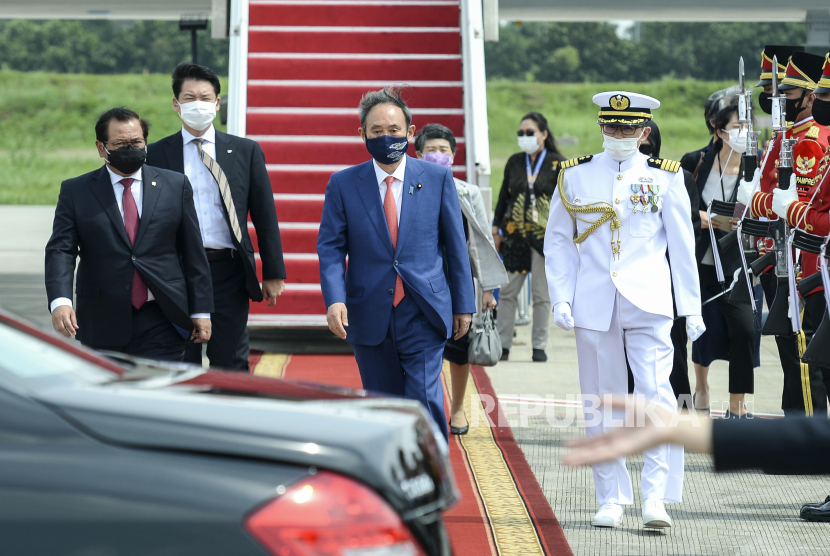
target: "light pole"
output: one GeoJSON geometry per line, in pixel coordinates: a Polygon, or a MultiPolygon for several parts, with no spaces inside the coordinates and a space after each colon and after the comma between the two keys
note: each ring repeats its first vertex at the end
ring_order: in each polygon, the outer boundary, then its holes
{"type": "Polygon", "coordinates": [[[203,14],[183,14],[180,19],[179,24],[179,30],[191,30],[191,46],[192,62],[197,65],[198,63],[197,31],[206,29],[208,25],[208,17],[203,14]]]}

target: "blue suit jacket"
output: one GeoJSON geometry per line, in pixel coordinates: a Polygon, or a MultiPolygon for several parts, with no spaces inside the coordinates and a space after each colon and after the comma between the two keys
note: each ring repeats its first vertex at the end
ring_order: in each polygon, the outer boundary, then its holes
{"type": "Polygon", "coordinates": [[[346,303],[348,311],[347,341],[361,345],[378,345],[384,338],[389,328],[396,277],[401,275],[407,295],[411,295],[431,324],[448,338],[451,334],[453,313],[472,313],[476,312],[473,284],[459,201],[450,170],[436,164],[407,157],[397,247],[393,249],[383,209],[372,161],[335,173],[328,182],[317,246],[320,264],[321,283],[326,306],[340,302],[346,303]]]}

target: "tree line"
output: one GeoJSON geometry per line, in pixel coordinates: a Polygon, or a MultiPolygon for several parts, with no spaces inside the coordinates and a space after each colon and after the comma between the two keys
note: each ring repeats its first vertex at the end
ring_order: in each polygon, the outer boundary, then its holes
{"type": "MultiPolygon", "coordinates": [[[[758,71],[763,44],[803,44],[807,36],[804,23],[640,23],[620,33],[616,25],[604,22],[511,22],[502,24],[499,43],[485,43],[487,78],[518,81],[559,82],[599,82],[624,81],[643,82],[672,77],[711,81],[737,78],[737,57],[744,56],[748,81],[758,71]]],[[[177,21],[42,20],[0,20],[0,68],[24,71],[43,71],[98,74],[134,73],[166,73],[179,62],[190,59],[190,32],[179,31],[177,21]]],[[[198,33],[199,61],[224,76],[228,70],[228,40],[211,40],[209,29],[198,33]]]]}
{"type": "MultiPolygon", "coordinates": [[[[177,21],[48,20],[0,20],[0,68],[21,71],[45,71],[67,73],[108,74],[141,73],[169,73],[179,62],[191,59],[191,35],[189,31],[179,31],[177,21]]],[[[198,32],[198,50],[199,62],[210,67],[221,75],[228,75],[229,41],[211,39],[209,28],[198,32]]]]}
{"type": "Polygon", "coordinates": [[[505,79],[514,81],[563,82],[645,82],[671,77],[710,81],[737,79],[739,55],[744,57],[747,81],[755,80],[760,72],[760,56],[765,44],[805,44],[806,30],[804,23],[670,23],[652,22],[636,24],[620,33],[616,25],[603,22],[535,22],[521,23],[511,22],[502,24],[498,43],[485,43],[486,72],[489,79],[505,79]]]}

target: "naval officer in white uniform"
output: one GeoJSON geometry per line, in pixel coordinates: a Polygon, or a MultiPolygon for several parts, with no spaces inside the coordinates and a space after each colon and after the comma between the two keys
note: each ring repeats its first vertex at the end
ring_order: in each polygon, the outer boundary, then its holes
{"type": "MultiPolygon", "coordinates": [[[[635,378],[635,393],[675,411],[677,406],[669,380],[673,362],[673,348],[670,336],[674,315],[672,287],[678,316],[686,316],[690,339],[694,340],[704,332],[689,199],[678,162],[652,158],[639,153],[638,147],[651,131],[645,126],[660,103],[652,97],[621,91],[596,94],[592,100],[600,106],[598,121],[604,141],[604,153],[561,162],[557,193],[553,195],[544,246],[546,270],[555,323],[566,330],[575,329],[582,396],[628,393],[626,353],[635,378]]],[[[643,527],[671,527],[664,503],[681,502],[683,483],[683,452],[681,446],[663,445],[645,452],[642,474],[643,527]]],[[[616,527],[622,523],[623,506],[634,503],[630,477],[623,458],[592,466],[599,510],[591,521],[593,526],[616,527]]],[[[611,428],[604,417],[595,426],[585,426],[589,436],[605,433],[611,428]]]]}

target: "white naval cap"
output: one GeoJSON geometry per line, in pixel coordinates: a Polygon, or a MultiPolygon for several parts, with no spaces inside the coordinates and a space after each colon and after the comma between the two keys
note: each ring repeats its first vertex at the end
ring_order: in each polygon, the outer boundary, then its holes
{"type": "Polygon", "coordinates": [[[611,91],[595,94],[591,100],[600,107],[598,124],[615,124],[619,123],[638,124],[643,124],[652,118],[651,109],[659,108],[661,102],[650,96],[624,91],[611,91]]]}

